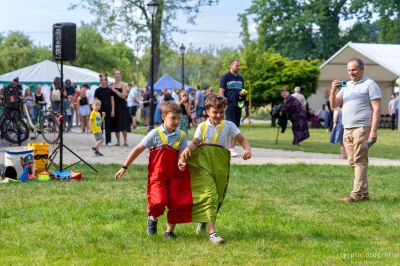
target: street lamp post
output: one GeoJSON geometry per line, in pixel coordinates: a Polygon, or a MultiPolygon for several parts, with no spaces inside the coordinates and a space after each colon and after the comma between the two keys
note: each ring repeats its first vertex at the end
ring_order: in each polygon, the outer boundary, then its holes
{"type": "Polygon", "coordinates": [[[149,126],[148,131],[152,130],[154,127],[154,97],[154,18],[157,11],[158,6],[157,1],[153,0],[149,2],[148,2],[147,6],[150,14],[151,14],[151,63],[150,92],[150,115],[149,126]]]}
{"type": "Polygon", "coordinates": [[[186,47],[182,44],[180,47],[180,49],[182,57],[182,86],[181,90],[182,89],[186,88],[184,86],[184,56],[186,47]]]}
{"type": "Polygon", "coordinates": [[[136,59],[136,87],[139,87],[139,59],[136,59]]]}

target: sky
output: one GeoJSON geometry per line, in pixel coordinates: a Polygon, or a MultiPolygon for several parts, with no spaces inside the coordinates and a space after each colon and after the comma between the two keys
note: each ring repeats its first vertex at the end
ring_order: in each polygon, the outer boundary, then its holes
{"type": "MultiPolygon", "coordinates": [[[[71,22],[76,23],[79,27],[81,21],[88,22],[93,21],[94,17],[85,10],[80,9],[68,10],[69,4],[80,2],[77,0],[0,0],[0,8],[1,12],[0,21],[0,33],[6,34],[10,31],[20,31],[29,36],[35,45],[51,45],[52,35],[52,24],[60,22],[71,22]]],[[[178,15],[178,19],[175,23],[183,29],[187,30],[187,34],[179,33],[174,33],[173,38],[178,45],[182,43],[187,47],[191,46],[196,48],[201,47],[207,47],[211,45],[217,47],[236,47],[241,45],[240,33],[241,29],[237,14],[244,12],[246,8],[250,7],[251,0],[220,0],[218,5],[204,7],[201,9],[196,21],[196,25],[187,25],[183,15],[178,15]]],[[[256,27],[253,25],[250,30],[256,27]]]]}

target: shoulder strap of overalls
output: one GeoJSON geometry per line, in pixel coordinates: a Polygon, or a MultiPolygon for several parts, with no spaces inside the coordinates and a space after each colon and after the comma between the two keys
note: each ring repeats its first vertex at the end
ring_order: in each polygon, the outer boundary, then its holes
{"type": "MultiPolygon", "coordinates": [[[[162,131],[160,127],[159,128],[158,126],[157,131],[159,135],[163,145],[168,145],[167,140],[164,133],[162,131]]],[[[180,136],[179,140],[175,142],[175,143],[171,145],[173,147],[171,148],[178,149],[180,144],[180,143],[182,140],[184,136],[184,131],[180,130],[180,136]]]]}
{"type": "Polygon", "coordinates": [[[180,142],[181,142],[185,134],[184,131],[180,130],[180,136],[179,140],[175,142],[172,146],[172,148],[176,149],[177,151],[179,148],[180,142]]]}
{"type": "MultiPolygon", "coordinates": [[[[224,126],[225,121],[223,120],[222,120],[218,128],[218,129],[213,138],[211,144],[216,144],[217,141],[220,133],[224,126]]],[[[206,127],[207,128],[206,122],[203,122],[202,127],[202,141],[204,145],[206,143],[205,138],[206,127]]]]}
{"type": "Polygon", "coordinates": [[[160,127],[159,128],[158,126],[157,131],[159,135],[163,145],[167,145],[168,144],[165,136],[162,131],[160,127]]]}

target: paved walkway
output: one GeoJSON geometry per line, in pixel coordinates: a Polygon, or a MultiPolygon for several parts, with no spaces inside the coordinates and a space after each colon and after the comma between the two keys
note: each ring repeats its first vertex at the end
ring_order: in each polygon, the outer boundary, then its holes
{"type": "MultiPolygon", "coordinates": [[[[306,152],[271,149],[252,148],[253,157],[249,160],[245,161],[238,157],[232,159],[232,164],[293,164],[297,163],[312,164],[347,165],[347,161],[338,158],[338,155],[306,152]]],[[[118,147],[114,146],[110,147],[103,145],[100,151],[106,156],[102,157],[96,157],[90,149],[94,142],[93,136],[89,134],[81,134],[76,132],[64,133],[64,144],[88,162],[91,163],[111,163],[122,164],[132,148],[142,139],[143,135],[128,134],[128,139],[129,147],[118,147]]],[[[385,166],[400,166],[400,160],[396,160],[376,158],[370,158],[370,165],[385,166]]],[[[79,160],[71,153],[64,148],[63,157],[64,164],[70,164],[79,160]]],[[[0,140],[0,165],[4,164],[4,155],[3,150],[11,145],[4,140],[0,140]]],[[[147,165],[148,160],[148,150],[139,156],[135,163],[147,165]]],[[[59,163],[59,156],[56,156],[56,162],[59,163]]],[[[238,147],[236,151],[240,152],[242,148],[238,147]]],[[[43,141],[40,136],[37,141],[43,141]]],[[[76,131],[79,130],[75,128],[72,130],[76,131]]],[[[114,134],[112,139],[115,141],[114,134]]]]}

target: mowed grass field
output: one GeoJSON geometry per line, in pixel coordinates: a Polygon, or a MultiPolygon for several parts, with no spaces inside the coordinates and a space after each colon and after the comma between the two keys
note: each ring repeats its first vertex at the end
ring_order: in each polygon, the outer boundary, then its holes
{"type": "Polygon", "coordinates": [[[224,246],[213,246],[204,234],[198,238],[195,233],[195,224],[177,225],[176,232],[178,236],[176,241],[167,240],[162,234],[167,219],[160,217],[158,236],[151,237],[146,234],[146,166],[132,166],[120,182],[115,182],[113,177],[118,165],[94,165],[100,172],[96,173],[83,166],[76,166],[73,170],[82,170],[86,177],[81,181],[62,182],[58,181],[0,184],[0,265],[223,265],[399,265],[400,257],[399,230],[400,222],[399,167],[371,167],[369,172],[371,201],[349,204],[338,200],[348,194],[352,186],[353,176],[351,168],[343,166],[313,166],[300,164],[280,166],[274,165],[246,166],[232,166],[231,179],[226,199],[218,217],[217,227],[227,242],[224,246]]]}
{"type": "MultiPolygon", "coordinates": [[[[250,142],[253,147],[275,149],[292,150],[310,152],[326,153],[331,154],[339,154],[339,146],[336,144],[329,144],[330,132],[327,132],[323,129],[310,129],[310,138],[302,142],[300,146],[292,146],[292,140],[293,138],[290,123],[285,133],[279,133],[278,138],[278,144],[275,144],[278,129],[272,127],[266,123],[262,123],[252,124],[250,128],[245,122],[240,128],[241,131],[250,142]]],[[[400,154],[399,150],[400,146],[400,134],[397,130],[393,131],[389,129],[378,129],[378,141],[369,152],[369,156],[374,157],[390,159],[400,159],[400,154]]],[[[146,134],[147,129],[143,128],[140,128],[133,131],[133,133],[140,134],[146,134]]],[[[193,138],[194,131],[192,128],[189,132],[189,141],[193,138]]]]}

